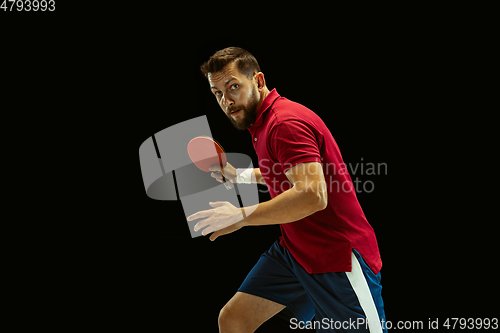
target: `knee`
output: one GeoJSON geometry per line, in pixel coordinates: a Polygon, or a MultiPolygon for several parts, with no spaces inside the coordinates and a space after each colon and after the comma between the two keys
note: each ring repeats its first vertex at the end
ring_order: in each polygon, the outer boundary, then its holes
{"type": "Polygon", "coordinates": [[[221,310],[219,314],[218,321],[219,329],[221,333],[232,332],[230,333],[243,332],[249,332],[246,328],[242,319],[242,315],[238,311],[238,310],[233,307],[226,304],[221,310]]]}
{"type": "MultiPolygon", "coordinates": [[[[237,323],[237,318],[234,309],[233,309],[227,305],[220,310],[218,319],[218,323],[220,328],[228,328],[232,326],[237,323]]],[[[223,330],[220,331],[223,332],[223,330]]]]}

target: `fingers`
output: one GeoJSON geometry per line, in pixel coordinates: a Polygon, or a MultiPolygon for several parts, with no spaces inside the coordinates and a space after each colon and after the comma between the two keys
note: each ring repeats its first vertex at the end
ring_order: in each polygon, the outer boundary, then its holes
{"type": "Polygon", "coordinates": [[[211,171],[215,171],[222,172],[222,168],[221,165],[217,164],[210,166],[209,169],[211,171]]]}
{"type": "Polygon", "coordinates": [[[209,224],[203,223],[206,221],[204,220],[199,222],[193,227],[195,228],[193,228],[195,232],[196,232],[207,225],[209,224]]]}
{"type": "Polygon", "coordinates": [[[229,230],[229,228],[225,227],[227,228],[217,228],[214,230],[207,230],[213,228],[208,228],[203,231],[203,236],[205,236],[212,232],[214,233],[210,236],[210,240],[213,241],[220,236],[228,234],[232,232],[233,232],[233,230],[229,230]]]}
{"type": "Polygon", "coordinates": [[[187,217],[187,221],[191,221],[196,219],[205,218],[213,214],[214,212],[214,210],[207,210],[205,211],[201,211],[191,215],[187,217]]]}
{"type": "Polygon", "coordinates": [[[211,177],[215,178],[218,182],[223,183],[222,176],[222,175],[214,173],[213,171],[211,174],[211,177]]]}
{"type": "Polygon", "coordinates": [[[213,241],[220,236],[228,234],[234,231],[227,229],[229,228],[223,228],[225,229],[218,230],[213,233],[210,237],[209,239],[212,241],[213,241]]]}
{"type": "Polygon", "coordinates": [[[214,220],[212,219],[207,219],[199,222],[195,225],[194,230],[196,232],[201,229],[205,227],[207,227],[202,231],[202,235],[205,236],[215,231],[217,231],[224,228],[223,226],[215,226],[214,224],[214,220]]]}
{"type": "Polygon", "coordinates": [[[213,241],[220,236],[226,235],[231,233],[237,230],[242,227],[236,227],[233,225],[219,230],[217,230],[210,236],[210,240],[213,241]]]}
{"type": "Polygon", "coordinates": [[[230,203],[226,201],[224,202],[210,202],[209,205],[213,207],[218,207],[229,204],[230,203]]]}
{"type": "MultiPolygon", "coordinates": [[[[239,213],[241,216],[240,210],[235,207],[228,201],[221,201],[217,202],[209,202],[210,206],[214,207],[214,209],[198,212],[188,217],[187,220],[190,221],[202,218],[203,220],[199,221],[193,228],[195,233],[204,228],[201,235],[205,236],[213,232],[215,232],[228,227],[234,224],[238,221],[239,213]]],[[[222,233],[225,234],[231,232],[230,231],[222,233]]]]}
{"type": "Polygon", "coordinates": [[[216,232],[215,232],[211,235],[209,239],[211,240],[209,241],[213,241],[221,235],[222,234],[221,232],[223,231],[218,231],[216,232]]]}
{"type": "Polygon", "coordinates": [[[202,231],[202,235],[204,236],[208,235],[208,234],[223,228],[219,227],[219,228],[212,226],[210,226],[208,227],[202,231]]]}
{"type": "MultiPolygon", "coordinates": [[[[214,221],[213,217],[211,220],[210,216],[211,218],[215,213],[215,209],[211,209],[211,210],[200,211],[187,217],[187,221],[192,221],[196,219],[199,219],[206,218],[195,225],[194,230],[196,232],[202,228],[214,222],[214,221]]],[[[225,201],[223,202],[209,202],[209,205],[215,208],[218,207],[225,205],[230,204],[229,202],[225,201]]],[[[206,235],[206,233],[203,234],[206,235]]]]}

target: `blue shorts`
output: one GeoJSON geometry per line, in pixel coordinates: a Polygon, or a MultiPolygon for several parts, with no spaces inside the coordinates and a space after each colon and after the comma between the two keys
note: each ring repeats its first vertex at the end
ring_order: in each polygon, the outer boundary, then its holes
{"type": "Polygon", "coordinates": [[[277,315],[290,321],[290,328],[294,329],[307,328],[316,328],[317,332],[388,332],[384,325],[385,315],[381,293],[380,272],[375,275],[367,265],[357,251],[353,248],[352,261],[352,271],[316,274],[310,274],[293,258],[291,254],[276,241],[262,256],[247,276],[238,291],[261,297],[286,306],[286,308],[277,315]]]}

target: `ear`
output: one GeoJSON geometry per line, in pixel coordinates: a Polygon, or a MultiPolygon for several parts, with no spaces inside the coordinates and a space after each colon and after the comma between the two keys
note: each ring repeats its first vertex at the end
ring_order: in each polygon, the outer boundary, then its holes
{"type": "Polygon", "coordinates": [[[257,85],[259,92],[263,90],[266,85],[264,75],[262,72],[259,72],[254,74],[254,78],[256,79],[257,83],[257,85]]]}

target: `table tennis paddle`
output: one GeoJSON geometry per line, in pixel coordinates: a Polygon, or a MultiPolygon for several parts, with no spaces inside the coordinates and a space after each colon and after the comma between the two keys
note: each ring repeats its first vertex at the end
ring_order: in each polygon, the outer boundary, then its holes
{"type": "Polygon", "coordinates": [[[227,163],[226,155],[221,145],[211,138],[204,136],[194,137],[188,144],[187,147],[188,154],[195,165],[201,170],[206,172],[210,172],[209,167],[215,164],[217,164],[221,166],[222,179],[226,189],[232,189],[233,187],[232,183],[225,178],[223,168],[227,163]]]}

